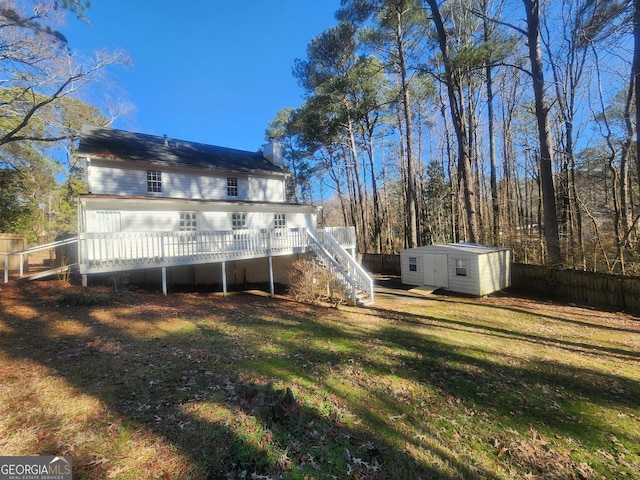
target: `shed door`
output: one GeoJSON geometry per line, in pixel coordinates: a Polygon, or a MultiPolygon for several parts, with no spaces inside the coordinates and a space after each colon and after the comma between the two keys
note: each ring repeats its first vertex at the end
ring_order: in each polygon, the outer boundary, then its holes
{"type": "Polygon", "coordinates": [[[443,254],[424,254],[424,285],[448,288],[448,268],[447,255],[443,254]]]}

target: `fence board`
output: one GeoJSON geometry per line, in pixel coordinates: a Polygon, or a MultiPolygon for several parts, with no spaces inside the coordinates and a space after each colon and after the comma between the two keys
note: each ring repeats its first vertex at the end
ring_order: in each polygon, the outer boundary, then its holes
{"type": "Polygon", "coordinates": [[[599,306],[632,312],[640,312],[640,278],[581,271],[553,269],[538,265],[532,265],[513,263],[512,268],[512,280],[511,291],[543,296],[548,298],[559,299],[591,306],[599,306]]]}
{"type": "MultiPolygon", "coordinates": [[[[9,252],[23,250],[27,248],[27,239],[25,236],[12,234],[6,234],[0,233],[0,268],[4,270],[4,254],[9,252]]],[[[19,269],[20,260],[19,256],[13,256],[9,258],[9,269],[19,269]]]]}

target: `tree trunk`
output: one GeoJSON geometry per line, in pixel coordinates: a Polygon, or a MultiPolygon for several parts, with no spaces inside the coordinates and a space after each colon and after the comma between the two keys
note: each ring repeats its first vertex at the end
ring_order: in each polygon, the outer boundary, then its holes
{"type": "Polygon", "coordinates": [[[533,87],[535,99],[535,108],[540,146],[540,176],[543,204],[544,232],[547,254],[547,264],[554,266],[562,265],[562,257],[560,248],[557,215],[555,190],[553,182],[553,161],[551,132],[545,93],[545,87],[542,56],[540,42],[539,0],[523,0],[526,12],[528,25],[527,36],[530,58],[533,87]]]}
{"type": "MultiPolygon", "coordinates": [[[[490,60],[485,69],[486,80],[487,100],[488,132],[489,140],[490,172],[490,179],[491,199],[493,223],[493,244],[498,246],[500,235],[500,211],[497,181],[497,166],[495,146],[494,131],[493,91],[492,82],[492,68],[490,60]]],[[[485,41],[489,41],[488,27],[487,26],[488,21],[485,17],[485,41]]]]}
{"type": "Polygon", "coordinates": [[[447,88],[451,113],[458,145],[458,173],[460,182],[464,192],[464,201],[467,218],[469,240],[474,243],[478,243],[480,239],[476,208],[475,192],[467,133],[467,122],[464,107],[464,100],[460,91],[460,81],[457,73],[453,72],[449,57],[449,50],[447,40],[447,35],[436,0],[427,0],[437,32],[438,41],[443,58],[445,70],[445,81],[447,88]]]}
{"type": "Polygon", "coordinates": [[[398,63],[401,80],[401,97],[405,127],[406,172],[407,172],[406,184],[407,194],[407,224],[408,230],[407,234],[408,248],[418,247],[417,203],[415,183],[415,163],[413,149],[412,129],[413,131],[410,103],[410,97],[403,39],[402,20],[401,16],[403,12],[398,12],[397,20],[396,39],[396,46],[398,58],[398,63]]]}

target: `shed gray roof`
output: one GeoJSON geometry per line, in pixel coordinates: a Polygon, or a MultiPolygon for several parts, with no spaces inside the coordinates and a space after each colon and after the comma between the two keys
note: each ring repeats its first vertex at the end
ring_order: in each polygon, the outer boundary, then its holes
{"type": "Polygon", "coordinates": [[[455,253],[478,254],[486,254],[499,251],[508,250],[508,248],[483,245],[471,243],[462,242],[458,243],[438,244],[412,248],[403,250],[403,252],[414,253],[455,253]]]}
{"type": "Polygon", "coordinates": [[[261,152],[252,152],[176,139],[102,127],[84,126],[81,132],[78,153],[83,156],[94,156],[127,160],[160,163],[173,166],[211,169],[230,172],[247,173],[258,172],[284,175],[284,170],[264,157],[261,152]]]}

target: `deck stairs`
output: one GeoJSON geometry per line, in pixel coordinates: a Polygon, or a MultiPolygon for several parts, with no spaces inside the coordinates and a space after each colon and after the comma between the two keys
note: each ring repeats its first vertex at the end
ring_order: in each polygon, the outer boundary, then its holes
{"type": "Polygon", "coordinates": [[[23,250],[10,252],[4,254],[4,283],[9,282],[9,256],[14,255],[19,256],[19,279],[24,280],[34,280],[41,279],[56,275],[61,275],[75,270],[79,266],[75,262],[66,263],[62,265],[57,265],[53,268],[41,270],[26,276],[24,271],[25,259],[30,254],[42,251],[50,250],[54,250],[62,247],[71,248],[75,245],[77,246],[78,240],[77,235],[69,238],[32,247],[23,250]]]}
{"type": "Polygon", "coordinates": [[[342,287],[353,305],[364,305],[374,303],[374,285],[373,280],[357,261],[335,238],[328,230],[318,230],[317,237],[308,231],[310,250],[312,255],[317,263],[331,273],[342,287]]]}

